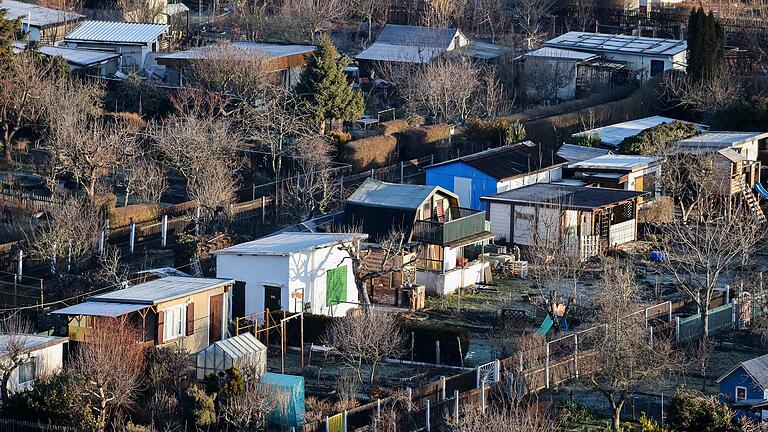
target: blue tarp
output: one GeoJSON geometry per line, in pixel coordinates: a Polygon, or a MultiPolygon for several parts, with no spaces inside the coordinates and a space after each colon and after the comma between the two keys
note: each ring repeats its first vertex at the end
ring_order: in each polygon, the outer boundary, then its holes
{"type": "Polygon", "coordinates": [[[302,425],[305,411],[304,382],[304,377],[273,373],[268,372],[263,374],[259,382],[259,386],[265,386],[269,389],[270,393],[281,398],[281,402],[270,417],[270,421],[284,427],[298,427],[302,425]],[[283,404],[282,398],[288,398],[283,404]]]}
{"type": "Polygon", "coordinates": [[[765,189],[760,183],[756,183],[754,187],[755,191],[756,189],[762,197],[762,198],[767,199],[768,199],[768,190],[765,189]]]}
{"type": "Polygon", "coordinates": [[[554,323],[550,316],[548,315],[547,315],[540,327],[535,333],[536,335],[541,336],[545,336],[549,331],[553,325],[554,323]]]}

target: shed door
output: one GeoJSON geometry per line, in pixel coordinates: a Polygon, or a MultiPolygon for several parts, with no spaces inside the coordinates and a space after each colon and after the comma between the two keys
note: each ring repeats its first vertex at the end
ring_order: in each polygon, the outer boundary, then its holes
{"type": "Polygon", "coordinates": [[[276,311],[282,309],[281,305],[282,287],[278,286],[270,285],[264,285],[264,290],[265,294],[264,299],[264,304],[265,310],[268,309],[271,311],[276,311]]]}
{"type": "Polygon", "coordinates": [[[651,66],[650,68],[651,76],[655,76],[664,71],[664,61],[660,60],[651,60],[651,66]]]}
{"type": "Polygon", "coordinates": [[[337,268],[328,270],[326,277],[326,305],[331,306],[347,301],[347,266],[342,266],[337,268]]]}
{"type": "Polygon", "coordinates": [[[223,313],[222,309],[223,303],[223,294],[219,294],[210,297],[209,322],[209,344],[221,340],[222,336],[222,321],[223,313]]]}
{"type": "Polygon", "coordinates": [[[459,200],[459,207],[472,208],[472,179],[463,177],[454,177],[454,193],[458,194],[459,200]]]}

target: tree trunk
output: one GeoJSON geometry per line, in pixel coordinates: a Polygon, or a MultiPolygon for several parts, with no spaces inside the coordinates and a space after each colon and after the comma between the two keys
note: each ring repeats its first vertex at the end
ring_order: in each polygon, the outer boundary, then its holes
{"type": "Polygon", "coordinates": [[[368,32],[367,43],[370,44],[372,37],[372,16],[370,13],[368,16],[368,32]]]}
{"type": "Polygon", "coordinates": [[[709,335],[709,325],[708,321],[709,311],[709,306],[708,304],[702,305],[700,313],[701,313],[702,339],[703,343],[707,342],[709,335]]]}
{"type": "Polygon", "coordinates": [[[624,402],[623,397],[622,400],[616,404],[612,404],[613,413],[612,422],[612,427],[614,431],[619,431],[621,422],[621,412],[623,408],[624,402]]]}
{"type": "Polygon", "coordinates": [[[8,386],[13,369],[10,369],[10,371],[4,372],[2,378],[2,387],[0,390],[0,396],[2,400],[3,406],[7,406],[9,399],[9,395],[8,386]]]}

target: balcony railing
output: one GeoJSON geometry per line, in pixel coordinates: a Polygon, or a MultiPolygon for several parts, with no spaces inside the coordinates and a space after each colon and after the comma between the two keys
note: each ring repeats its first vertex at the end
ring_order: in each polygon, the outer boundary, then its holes
{"type": "Polygon", "coordinates": [[[485,229],[485,212],[470,209],[455,207],[451,207],[445,216],[446,222],[439,222],[436,217],[426,220],[419,220],[414,224],[413,235],[413,240],[416,241],[430,244],[445,245],[458,240],[482,233],[485,229]]]}

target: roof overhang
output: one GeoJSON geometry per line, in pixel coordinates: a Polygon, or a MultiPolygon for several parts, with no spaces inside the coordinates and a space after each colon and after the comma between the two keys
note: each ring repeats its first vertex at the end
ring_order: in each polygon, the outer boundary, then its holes
{"type": "Polygon", "coordinates": [[[141,304],[123,303],[99,301],[85,301],[85,302],[51,312],[54,314],[65,315],[77,315],[94,316],[115,318],[153,306],[148,304],[141,304]]]}

